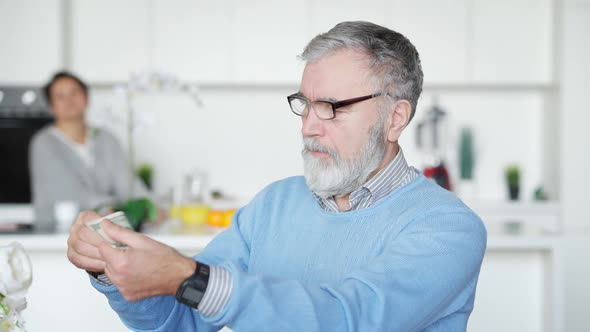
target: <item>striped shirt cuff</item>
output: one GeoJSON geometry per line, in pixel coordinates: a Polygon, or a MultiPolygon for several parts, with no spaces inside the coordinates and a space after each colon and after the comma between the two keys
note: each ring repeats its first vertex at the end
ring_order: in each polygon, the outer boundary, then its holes
{"type": "Polygon", "coordinates": [[[110,281],[110,280],[105,273],[87,271],[88,274],[95,280],[100,284],[103,286],[110,286],[114,284],[110,281]]]}
{"type": "Polygon", "coordinates": [[[231,294],[233,288],[233,284],[230,272],[219,266],[210,266],[210,272],[208,284],[202,299],[199,304],[197,309],[205,316],[209,317],[219,314],[225,307],[231,294]]]}

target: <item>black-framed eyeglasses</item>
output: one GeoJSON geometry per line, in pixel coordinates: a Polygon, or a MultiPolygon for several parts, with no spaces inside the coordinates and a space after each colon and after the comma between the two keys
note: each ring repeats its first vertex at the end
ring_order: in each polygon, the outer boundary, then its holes
{"type": "Polygon", "coordinates": [[[380,96],[383,94],[379,93],[343,100],[334,102],[320,100],[316,101],[311,101],[297,93],[287,96],[288,102],[293,113],[299,116],[307,117],[310,107],[314,110],[319,119],[330,120],[335,118],[336,112],[337,109],[380,96]]]}

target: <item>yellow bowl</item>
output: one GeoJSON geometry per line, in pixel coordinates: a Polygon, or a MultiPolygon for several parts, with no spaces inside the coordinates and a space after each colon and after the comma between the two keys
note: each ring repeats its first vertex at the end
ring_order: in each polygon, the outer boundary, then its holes
{"type": "Polygon", "coordinates": [[[182,207],[181,212],[181,219],[185,224],[189,225],[193,225],[206,224],[210,210],[209,206],[203,205],[188,205],[182,207]]]}
{"type": "Polygon", "coordinates": [[[169,212],[169,216],[174,219],[182,219],[182,206],[178,205],[173,205],[172,207],[171,205],[169,212]]]}

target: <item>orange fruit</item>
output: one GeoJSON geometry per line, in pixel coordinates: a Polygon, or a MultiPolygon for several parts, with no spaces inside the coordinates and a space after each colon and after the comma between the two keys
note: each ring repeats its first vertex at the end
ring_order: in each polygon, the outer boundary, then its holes
{"type": "Polygon", "coordinates": [[[212,226],[221,227],[225,226],[224,223],[224,212],[219,210],[211,210],[208,216],[207,223],[212,226]]]}

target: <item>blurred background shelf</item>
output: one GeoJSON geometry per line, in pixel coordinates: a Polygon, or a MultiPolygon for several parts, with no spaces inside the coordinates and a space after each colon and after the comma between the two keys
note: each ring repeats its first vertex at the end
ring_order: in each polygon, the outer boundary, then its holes
{"type": "Polygon", "coordinates": [[[523,202],[517,201],[475,201],[468,204],[473,210],[487,216],[502,216],[525,217],[549,216],[558,217],[561,209],[559,201],[528,201],[523,202]]]}
{"type": "Polygon", "coordinates": [[[548,234],[556,234],[560,232],[561,208],[560,202],[556,201],[526,201],[522,202],[516,201],[478,201],[469,203],[467,205],[480,216],[488,228],[488,232],[503,234],[504,233],[548,234]]]}

